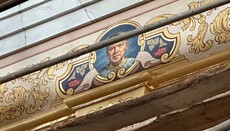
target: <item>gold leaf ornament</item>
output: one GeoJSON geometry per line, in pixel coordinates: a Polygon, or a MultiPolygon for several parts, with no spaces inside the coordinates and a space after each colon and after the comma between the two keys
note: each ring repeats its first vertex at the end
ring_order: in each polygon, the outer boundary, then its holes
{"type": "Polygon", "coordinates": [[[198,54],[198,53],[206,51],[211,48],[213,44],[213,40],[207,40],[205,43],[204,40],[208,27],[208,23],[204,22],[202,22],[199,26],[196,36],[194,37],[191,35],[189,35],[187,39],[188,41],[188,45],[190,45],[189,50],[190,53],[193,53],[198,54]]]}
{"type": "Polygon", "coordinates": [[[4,95],[7,90],[5,82],[4,84],[0,84],[0,102],[3,102],[4,95]]]}
{"type": "Polygon", "coordinates": [[[48,104],[48,100],[47,99],[49,95],[49,88],[44,88],[46,89],[42,92],[39,86],[37,85],[33,87],[31,91],[31,95],[33,98],[33,102],[34,100],[33,104],[31,104],[26,108],[26,112],[30,114],[36,112],[36,111],[40,111],[42,108],[48,104]]]}
{"type": "MultiPolygon", "coordinates": [[[[191,35],[190,34],[187,38],[188,43],[186,44],[190,46],[189,48],[189,52],[192,53],[197,54],[201,52],[204,52],[210,49],[213,45],[214,41],[209,39],[205,41],[205,37],[207,33],[209,24],[206,21],[206,16],[205,16],[202,14],[197,14],[192,17],[188,18],[191,22],[186,22],[192,24],[192,26],[190,27],[190,31],[194,31],[198,23],[199,24],[198,29],[198,30],[195,36],[191,35]]],[[[203,1],[193,2],[192,2],[188,5],[190,9],[193,9],[205,4],[212,2],[212,0],[201,0],[203,1]]],[[[191,25],[186,25],[186,27],[188,27],[191,25]]]]}
{"type": "Polygon", "coordinates": [[[55,76],[54,73],[56,66],[53,66],[49,67],[49,68],[47,72],[47,75],[48,79],[53,80],[55,76]]]}
{"type": "Polygon", "coordinates": [[[29,97],[29,91],[25,89],[25,88],[21,86],[16,86],[18,87],[14,87],[13,90],[12,88],[13,92],[10,92],[6,97],[6,102],[8,103],[13,102],[14,104],[12,105],[16,106],[20,106],[23,105],[28,101],[29,97]]]}
{"type": "Polygon", "coordinates": [[[12,88],[12,90],[13,91],[6,95],[5,100],[6,103],[11,103],[8,105],[4,106],[0,106],[0,122],[3,122],[5,119],[10,120],[14,119],[22,115],[23,112],[25,108],[25,104],[28,100],[30,95],[29,96],[29,91],[25,89],[25,88],[21,86],[19,86],[12,88]]]}
{"type": "Polygon", "coordinates": [[[230,40],[230,7],[229,7],[225,9],[224,10],[219,12],[219,14],[215,17],[214,21],[210,24],[210,30],[213,35],[215,35],[215,41],[219,43],[218,44],[228,43],[230,40]]]}
{"type": "Polygon", "coordinates": [[[58,70],[65,66],[68,62],[66,60],[65,62],[59,63],[56,65],[56,70],[58,70]]]}

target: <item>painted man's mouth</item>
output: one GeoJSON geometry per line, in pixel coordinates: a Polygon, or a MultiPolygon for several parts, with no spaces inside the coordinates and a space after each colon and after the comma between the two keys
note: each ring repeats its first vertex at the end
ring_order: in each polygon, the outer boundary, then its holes
{"type": "Polygon", "coordinates": [[[118,55],[113,55],[113,59],[117,59],[120,58],[120,54],[116,54],[118,55]]]}

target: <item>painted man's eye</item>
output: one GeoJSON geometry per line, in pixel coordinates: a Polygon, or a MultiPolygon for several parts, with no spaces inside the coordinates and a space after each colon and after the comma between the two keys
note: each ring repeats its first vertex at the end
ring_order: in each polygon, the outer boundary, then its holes
{"type": "Polygon", "coordinates": [[[125,44],[122,43],[117,46],[120,47],[121,47],[125,44]]]}
{"type": "Polygon", "coordinates": [[[113,49],[113,47],[109,47],[106,49],[111,50],[113,49]]]}

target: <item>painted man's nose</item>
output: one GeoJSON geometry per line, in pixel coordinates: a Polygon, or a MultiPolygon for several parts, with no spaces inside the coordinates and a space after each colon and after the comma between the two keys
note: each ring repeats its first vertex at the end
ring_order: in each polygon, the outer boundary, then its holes
{"type": "Polygon", "coordinates": [[[115,48],[115,52],[118,52],[119,51],[119,47],[117,45],[115,48]]]}

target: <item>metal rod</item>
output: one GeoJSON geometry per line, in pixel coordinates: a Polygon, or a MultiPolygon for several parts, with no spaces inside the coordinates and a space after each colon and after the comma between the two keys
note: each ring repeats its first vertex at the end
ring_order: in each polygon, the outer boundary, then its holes
{"type": "Polygon", "coordinates": [[[0,4],[0,12],[4,11],[15,6],[20,4],[28,0],[9,0],[5,2],[0,4]]]}
{"type": "Polygon", "coordinates": [[[122,34],[116,37],[111,38],[95,44],[89,46],[80,50],[67,54],[55,58],[50,60],[27,68],[16,72],[14,72],[2,77],[0,77],[0,84],[10,81],[23,76],[40,70],[65,61],[69,60],[91,52],[99,49],[113,44],[114,43],[127,39],[146,32],[165,26],[172,23],[192,16],[217,7],[230,3],[230,0],[215,0],[214,2],[198,7],[194,9],[189,10],[165,19],[161,20],[157,22],[128,32],[124,34],[122,34]]]}

